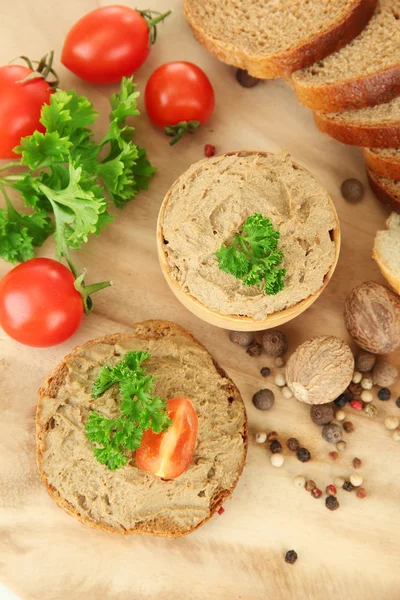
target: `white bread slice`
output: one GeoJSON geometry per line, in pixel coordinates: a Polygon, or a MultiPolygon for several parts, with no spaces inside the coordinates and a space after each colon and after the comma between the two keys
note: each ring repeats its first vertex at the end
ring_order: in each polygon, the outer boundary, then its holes
{"type": "Polygon", "coordinates": [[[400,295],[400,214],[392,213],[386,223],[388,229],[377,232],[375,239],[372,256],[377,263],[383,275],[394,290],[400,295]]]}
{"type": "Polygon", "coordinates": [[[377,198],[384,204],[388,206],[393,210],[400,213],[400,182],[384,177],[380,176],[370,169],[367,169],[368,178],[372,189],[377,198]]]}
{"type": "Polygon", "coordinates": [[[305,2],[301,0],[241,0],[184,0],[184,12],[196,38],[208,51],[222,61],[248,71],[252,76],[263,79],[288,76],[294,71],[308,66],[341,48],[359,34],[369,21],[377,4],[377,0],[336,0],[332,3],[325,0],[309,0],[305,2]]]}
{"type": "Polygon", "coordinates": [[[176,537],[190,533],[212,517],[234,489],[244,466],[248,442],[246,411],[238,389],[203,346],[188,332],[174,323],[154,320],[137,324],[133,334],[120,334],[108,335],[76,348],[62,360],[39,391],[36,423],[38,468],[42,481],[59,506],[84,523],[101,530],[116,533],[146,533],[166,537],[176,537]],[[94,459],[92,446],[86,438],[84,427],[87,416],[93,406],[101,412],[115,414],[120,393],[114,386],[96,401],[91,398],[91,386],[103,364],[115,364],[128,350],[149,350],[151,357],[146,363],[146,370],[156,378],[155,393],[168,399],[181,396],[190,397],[199,416],[199,432],[194,456],[187,470],[176,479],[166,481],[139,469],[134,458],[117,471],[111,471],[94,459]]]}
{"type": "Polygon", "coordinates": [[[400,181],[400,147],[398,148],[379,149],[375,148],[364,148],[364,157],[367,167],[379,175],[396,181],[400,181]]]}
{"type": "Polygon", "coordinates": [[[294,73],[291,80],[299,101],[310,109],[331,112],[351,110],[388,102],[400,93],[400,0],[380,0],[375,13],[363,31],[351,42],[335,53],[307,68],[294,73]]]}
{"type": "Polygon", "coordinates": [[[390,101],[390,102],[356,110],[341,112],[324,112],[320,111],[314,112],[314,119],[318,128],[332,137],[343,143],[362,147],[385,148],[394,148],[400,145],[400,96],[390,101]]]}

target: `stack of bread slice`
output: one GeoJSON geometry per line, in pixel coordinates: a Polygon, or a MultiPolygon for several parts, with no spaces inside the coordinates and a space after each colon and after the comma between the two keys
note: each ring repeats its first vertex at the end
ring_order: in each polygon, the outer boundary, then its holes
{"type": "Polygon", "coordinates": [[[368,174],[373,190],[382,201],[391,203],[394,208],[400,211],[400,0],[310,0],[306,3],[296,0],[253,0],[246,2],[211,0],[185,0],[185,15],[197,38],[208,50],[222,60],[246,70],[255,77],[262,78],[285,77],[292,86],[300,102],[313,110],[317,127],[341,142],[364,148],[368,174]]]}

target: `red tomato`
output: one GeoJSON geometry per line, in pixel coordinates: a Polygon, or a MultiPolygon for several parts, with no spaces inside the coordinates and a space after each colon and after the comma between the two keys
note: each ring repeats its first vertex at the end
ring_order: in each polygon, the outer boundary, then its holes
{"type": "Polygon", "coordinates": [[[175,125],[181,121],[198,121],[203,125],[210,117],[214,109],[215,101],[213,88],[206,74],[197,66],[188,62],[171,62],[158,67],[148,80],[145,91],[145,106],[150,119],[157,127],[162,128],[175,125]]]}
{"type": "Polygon", "coordinates": [[[8,65],[0,67],[0,158],[14,158],[18,156],[12,151],[20,142],[21,138],[30,135],[36,130],[44,132],[44,127],[39,121],[42,105],[49,102],[52,91],[48,83],[43,79],[37,78],[24,83],[17,83],[31,74],[32,70],[27,67],[19,65],[8,65]]]}
{"type": "Polygon", "coordinates": [[[62,342],[69,338],[78,328],[83,316],[84,310],[82,297],[74,287],[74,277],[69,269],[57,261],[45,258],[37,258],[22,263],[8,272],[0,282],[0,325],[8,335],[17,341],[29,346],[44,347],[51,346],[62,342]]]}
{"type": "Polygon", "coordinates": [[[150,31],[146,20],[135,10],[128,7],[114,5],[101,7],[90,12],[77,21],[67,35],[62,51],[61,62],[76,75],[86,81],[97,84],[106,84],[120,81],[123,76],[130,76],[142,65],[149,55],[150,41],[150,31]]]}
{"type": "Polygon", "coordinates": [[[194,407],[191,401],[185,398],[175,398],[168,401],[167,412],[173,423],[166,433],[156,434],[150,429],[144,433],[141,445],[136,452],[136,461],[140,468],[162,478],[171,479],[178,477],[188,468],[193,456],[196,444],[198,428],[198,418],[194,407]]]}

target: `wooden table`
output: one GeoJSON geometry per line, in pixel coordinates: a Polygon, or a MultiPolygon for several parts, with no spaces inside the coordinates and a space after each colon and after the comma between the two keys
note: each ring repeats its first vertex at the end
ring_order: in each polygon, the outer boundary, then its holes
{"type": "MultiPolygon", "coordinates": [[[[281,81],[266,82],[253,89],[242,89],[235,80],[235,71],[212,58],[195,41],[184,20],[180,0],[153,0],[150,8],[175,11],[160,29],[158,42],[137,77],[141,91],[154,68],[166,60],[185,59],[199,64],[209,74],[216,92],[217,106],[209,127],[171,149],[164,135],[152,127],[145,114],[136,119],[137,137],[159,170],[148,189],[122,211],[112,210],[118,218],[99,239],[92,239],[76,257],[80,267],[87,267],[92,281],[112,278],[115,285],[95,298],[95,311],[70,341],[50,349],[32,349],[16,344],[0,332],[0,580],[24,599],[117,600],[268,600],[397,600],[400,596],[400,535],[399,504],[400,449],[382,423],[386,414],[400,414],[393,401],[378,404],[379,416],[373,421],[350,410],[356,431],[346,437],[348,448],[336,464],[327,458],[331,447],[321,439],[319,428],[310,422],[308,407],[278,395],[274,410],[265,414],[256,410],[251,403],[252,394],[265,384],[258,369],[272,363],[264,357],[251,358],[229,342],[227,333],[200,322],[175,300],[163,279],[157,262],[155,230],[158,208],[169,186],[190,164],[202,158],[204,143],[213,143],[219,152],[244,149],[271,151],[286,148],[295,159],[314,172],[327,187],[337,205],[343,232],[342,254],[334,278],[320,299],[304,314],[284,328],[292,348],[314,334],[337,334],[348,340],[342,317],[343,301],[352,287],[366,279],[383,280],[370,255],[375,231],[383,226],[386,213],[368,190],[364,201],[355,207],[346,204],[339,191],[342,180],[355,176],[367,184],[360,151],[343,146],[317,132],[310,112],[299,106],[291,90],[281,81]],[[172,541],[141,536],[121,537],[94,531],[71,518],[52,501],[39,481],[35,460],[34,415],[37,389],[51,369],[74,346],[98,336],[118,331],[129,332],[134,322],[150,318],[172,319],[193,332],[210,350],[238,384],[247,406],[250,428],[248,462],[238,486],[224,513],[190,536],[172,541]],[[353,456],[363,459],[362,471],[369,497],[363,501],[344,491],[339,491],[340,510],[329,513],[322,502],[293,487],[293,478],[300,473],[312,478],[323,488],[338,475],[350,475],[353,456]],[[309,447],[315,460],[304,466],[290,456],[282,469],[272,468],[267,451],[254,443],[255,431],[275,429],[284,436],[296,435],[309,447]],[[282,557],[293,547],[300,556],[295,566],[286,565],[282,557]]],[[[0,3],[0,55],[2,64],[22,53],[36,58],[54,48],[63,87],[88,95],[103,115],[108,115],[108,99],[116,86],[95,87],[80,81],[58,63],[62,42],[70,26],[86,12],[103,3],[92,0],[14,1],[0,3]]],[[[53,256],[53,241],[46,242],[39,255],[53,256]]],[[[0,276],[7,272],[11,265],[1,262],[0,276]]],[[[149,8],[143,0],[136,5],[149,8]]]]}

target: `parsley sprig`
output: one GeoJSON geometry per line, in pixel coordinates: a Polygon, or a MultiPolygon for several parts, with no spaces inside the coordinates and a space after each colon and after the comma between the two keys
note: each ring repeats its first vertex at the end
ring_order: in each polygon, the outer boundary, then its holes
{"type": "Polygon", "coordinates": [[[121,415],[116,419],[108,419],[96,411],[92,411],[89,417],[85,428],[87,438],[95,445],[94,454],[99,462],[106,465],[109,469],[114,470],[126,464],[128,460],[127,451],[133,452],[140,446],[144,431],[150,428],[156,433],[165,432],[172,423],[166,412],[167,405],[164,399],[153,395],[154,377],[146,374],[145,369],[140,365],[150,357],[150,353],[140,351],[128,352],[113,368],[107,365],[102,368],[92,387],[92,398],[98,398],[114,384],[118,384],[122,400],[120,407],[121,415]]]}
{"type": "Polygon", "coordinates": [[[10,262],[25,261],[35,256],[35,247],[40,246],[49,235],[54,232],[57,259],[65,258],[76,278],[77,273],[70,256],[70,250],[77,250],[87,241],[90,235],[97,235],[114,219],[108,213],[109,198],[118,208],[133,199],[141,189],[146,189],[150,178],[155,170],[147,160],[145,151],[134,143],[135,129],[126,123],[129,117],[138,115],[136,86],[132,77],[122,79],[120,92],[112,95],[108,131],[98,144],[94,141],[91,127],[99,115],[89,100],[73,91],[56,90],[50,100],[50,105],[43,105],[40,121],[45,131],[36,131],[31,135],[22,139],[20,146],[15,149],[22,158],[0,167],[0,190],[6,199],[6,209],[0,209],[0,256],[10,262]],[[30,214],[19,213],[12,204],[5,187],[19,191],[26,205],[31,210],[30,214]],[[9,170],[16,167],[20,167],[17,173],[9,170]]]}
{"type": "Polygon", "coordinates": [[[283,252],[277,249],[280,236],[280,232],[274,229],[271,221],[260,214],[255,214],[247,218],[242,228],[242,232],[236,236],[231,247],[223,246],[216,252],[220,269],[242,280],[244,285],[251,286],[263,283],[265,294],[274,295],[283,289],[286,272],[285,268],[278,268],[283,259],[283,252]]]}

